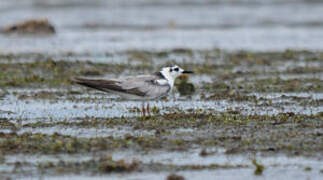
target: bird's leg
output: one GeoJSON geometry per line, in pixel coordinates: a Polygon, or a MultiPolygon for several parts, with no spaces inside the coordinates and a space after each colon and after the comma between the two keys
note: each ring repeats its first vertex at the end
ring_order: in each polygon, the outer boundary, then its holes
{"type": "Polygon", "coordinates": [[[144,119],[145,117],[145,111],[144,102],[142,105],[142,115],[144,119]]]}
{"type": "Polygon", "coordinates": [[[148,116],[150,117],[151,116],[150,111],[149,103],[147,103],[147,108],[148,116]]]}

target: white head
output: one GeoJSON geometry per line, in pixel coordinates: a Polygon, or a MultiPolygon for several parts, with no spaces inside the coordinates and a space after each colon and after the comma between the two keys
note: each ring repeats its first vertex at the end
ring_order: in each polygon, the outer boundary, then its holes
{"type": "Polygon", "coordinates": [[[186,71],[178,66],[176,65],[173,66],[161,68],[163,69],[160,71],[163,76],[168,80],[172,87],[172,85],[173,85],[176,78],[181,75],[185,73],[194,73],[191,71],[186,71]]]}

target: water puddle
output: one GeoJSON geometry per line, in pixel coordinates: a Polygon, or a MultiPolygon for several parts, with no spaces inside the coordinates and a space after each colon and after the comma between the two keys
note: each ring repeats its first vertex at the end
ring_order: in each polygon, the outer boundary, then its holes
{"type": "MultiPolygon", "coordinates": [[[[39,99],[35,100],[31,99],[18,99],[16,95],[11,94],[11,92],[0,101],[1,111],[0,117],[14,119],[19,121],[23,120],[23,124],[40,121],[47,121],[54,122],[70,120],[71,121],[76,118],[95,117],[103,117],[107,118],[118,117],[130,117],[141,116],[141,113],[136,110],[141,108],[143,102],[137,101],[125,101],[121,100],[115,96],[101,93],[96,94],[93,91],[89,94],[75,95],[70,99],[66,99],[63,97],[57,97],[53,99],[39,99]]],[[[176,95],[168,101],[149,101],[150,107],[156,106],[160,111],[160,114],[176,112],[189,112],[199,110],[205,112],[226,112],[228,109],[233,110],[237,110],[243,114],[251,114],[270,115],[288,112],[292,112],[304,114],[315,114],[322,111],[322,106],[306,106],[295,104],[285,104],[283,107],[278,104],[293,102],[288,99],[280,98],[283,97],[299,97],[310,98],[315,100],[323,98],[323,93],[253,93],[249,95],[254,95],[258,98],[272,99],[273,105],[261,105],[261,101],[257,104],[250,102],[241,101],[241,102],[222,100],[209,101],[199,100],[199,96],[193,96],[192,99],[182,98],[176,95]]],[[[45,91],[50,92],[52,91],[37,89],[39,90],[21,90],[15,89],[15,93],[21,93],[25,94],[45,91]]],[[[53,92],[59,92],[64,93],[64,90],[53,90],[53,92]]]]}
{"type": "MultiPolygon", "coordinates": [[[[87,138],[104,137],[113,136],[114,138],[123,137],[126,135],[130,135],[135,137],[148,136],[154,135],[154,131],[138,130],[137,131],[132,128],[123,127],[109,128],[89,128],[71,127],[59,126],[56,126],[52,127],[45,127],[39,128],[41,127],[33,128],[23,128],[16,132],[19,134],[22,134],[27,132],[32,133],[38,133],[50,135],[57,133],[68,136],[74,136],[80,138],[87,138]]],[[[4,132],[2,131],[0,130],[0,132],[4,132]]]]}
{"type": "MultiPolygon", "coordinates": [[[[173,173],[175,173],[189,179],[194,179],[198,180],[208,178],[215,175],[222,179],[253,179],[257,177],[253,174],[255,168],[252,164],[252,159],[257,159],[257,162],[262,164],[265,168],[262,175],[258,178],[269,178],[274,176],[280,179],[285,179],[286,177],[296,179],[302,179],[310,177],[313,179],[320,179],[323,166],[320,159],[301,157],[289,157],[282,155],[271,156],[269,157],[253,154],[239,155],[226,155],[222,152],[226,151],[220,148],[207,149],[215,153],[204,157],[199,155],[201,149],[197,149],[186,152],[171,152],[157,151],[145,153],[141,153],[128,151],[124,152],[116,152],[111,154],[114,161],[122,159],[130,162],[134,159],[143,163],[160,163],[166,165],[180,166],[183,165],[194,165],[196,166],[217,164],[218,165],[231,167],[233,168],[220,168],[209,170],[174,171],[173,173]],[[242,168],[235,168],[238,164],[242,168]],[[306,168],[311,170],[306,171],[306,168]]],[[[83,174],[78,175],[50,176],[44,176],[48,179],[113,179],[117,178],[128,179],[154,179],[152,180],[165,179],[171,172],[160,171],[156,172],[113,173],[108,175],[90,176],[83,174]]],[[[17,155],[7,157],[5,162],[10,163],[23,160],[30,163],[45,162],[49,161],[56,162],[62,160],[74,162],[80,162],[90,160],[92,156],[82,155],[76,155],[68,156],[64,155],[46,156],[29,156],[17,155]]]]}
{"type": "Polygon", "coordinates": [[[314,99],[316,100],[323,99],[323,93],[313,93],[315,92],[309,93],[301,92],[297,93],[289,92],[291,93],[286,92],[282,93],[276,92],[272,92],[274,93],[252,93],[249,95],[253,95],[257,97],[258,98],[274,99],[288,97],[294,97],[305,98],[314,99]]]}

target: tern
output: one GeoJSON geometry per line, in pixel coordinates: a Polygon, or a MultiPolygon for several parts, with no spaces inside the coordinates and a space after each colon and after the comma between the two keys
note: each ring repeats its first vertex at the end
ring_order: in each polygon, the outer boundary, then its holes
{"type": "MultiPolygon", "coordinates": [[[[78,84],[98,90],[118,95],[122,98],[130,100],[139,100],[143,101],[150,100],[156,100],[168,95],[172,90],[174,86],[175,79],[181,75],[187,73],[194,73],[191,71],[187,71],[183,69],[176,65],[168,67],[164,67],[158,72],[148,75],[142,75],[122,77],[117,79],[97,79],[73,78],[72,81],[78,84]]],[[[143,103],[142,110],[143,116],[145,116],[145,108],[143,103]]],[[[149,108],[149,104],[147,104],[147,111],[150,116],[149,108]]]]}

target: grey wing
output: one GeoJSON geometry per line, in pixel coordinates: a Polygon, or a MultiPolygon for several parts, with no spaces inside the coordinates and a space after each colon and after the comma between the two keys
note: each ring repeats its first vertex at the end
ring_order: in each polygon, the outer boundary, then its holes
{"type": "Polygon", "coordinates": [[[121,92],[135,95],[143,97],[157,98],[166,95],[170,90],[171,89],[169,85],[160,85],[155,81],[158,80],[158,76],[152,75],[144,75],[140,76],[128,77],[120,79],[102,80],[97,80],[78,78],[74,78],[73,81],[79,84],[99,90],[107,92],[109,92],[109,90],[121,92]]]}
{"type": "Polygon", "coordinates": [[[171,89],[169,85],[161,85],[157,83],[158,77],[159,76],[151,75],[141,75],[143,76],[128,77],[121,80],[120,85],[122,89],[131,90],[136,95],[143,96],[151,98],[156,98],[161,97],[168,94],[169,93],[171,89]]]}

